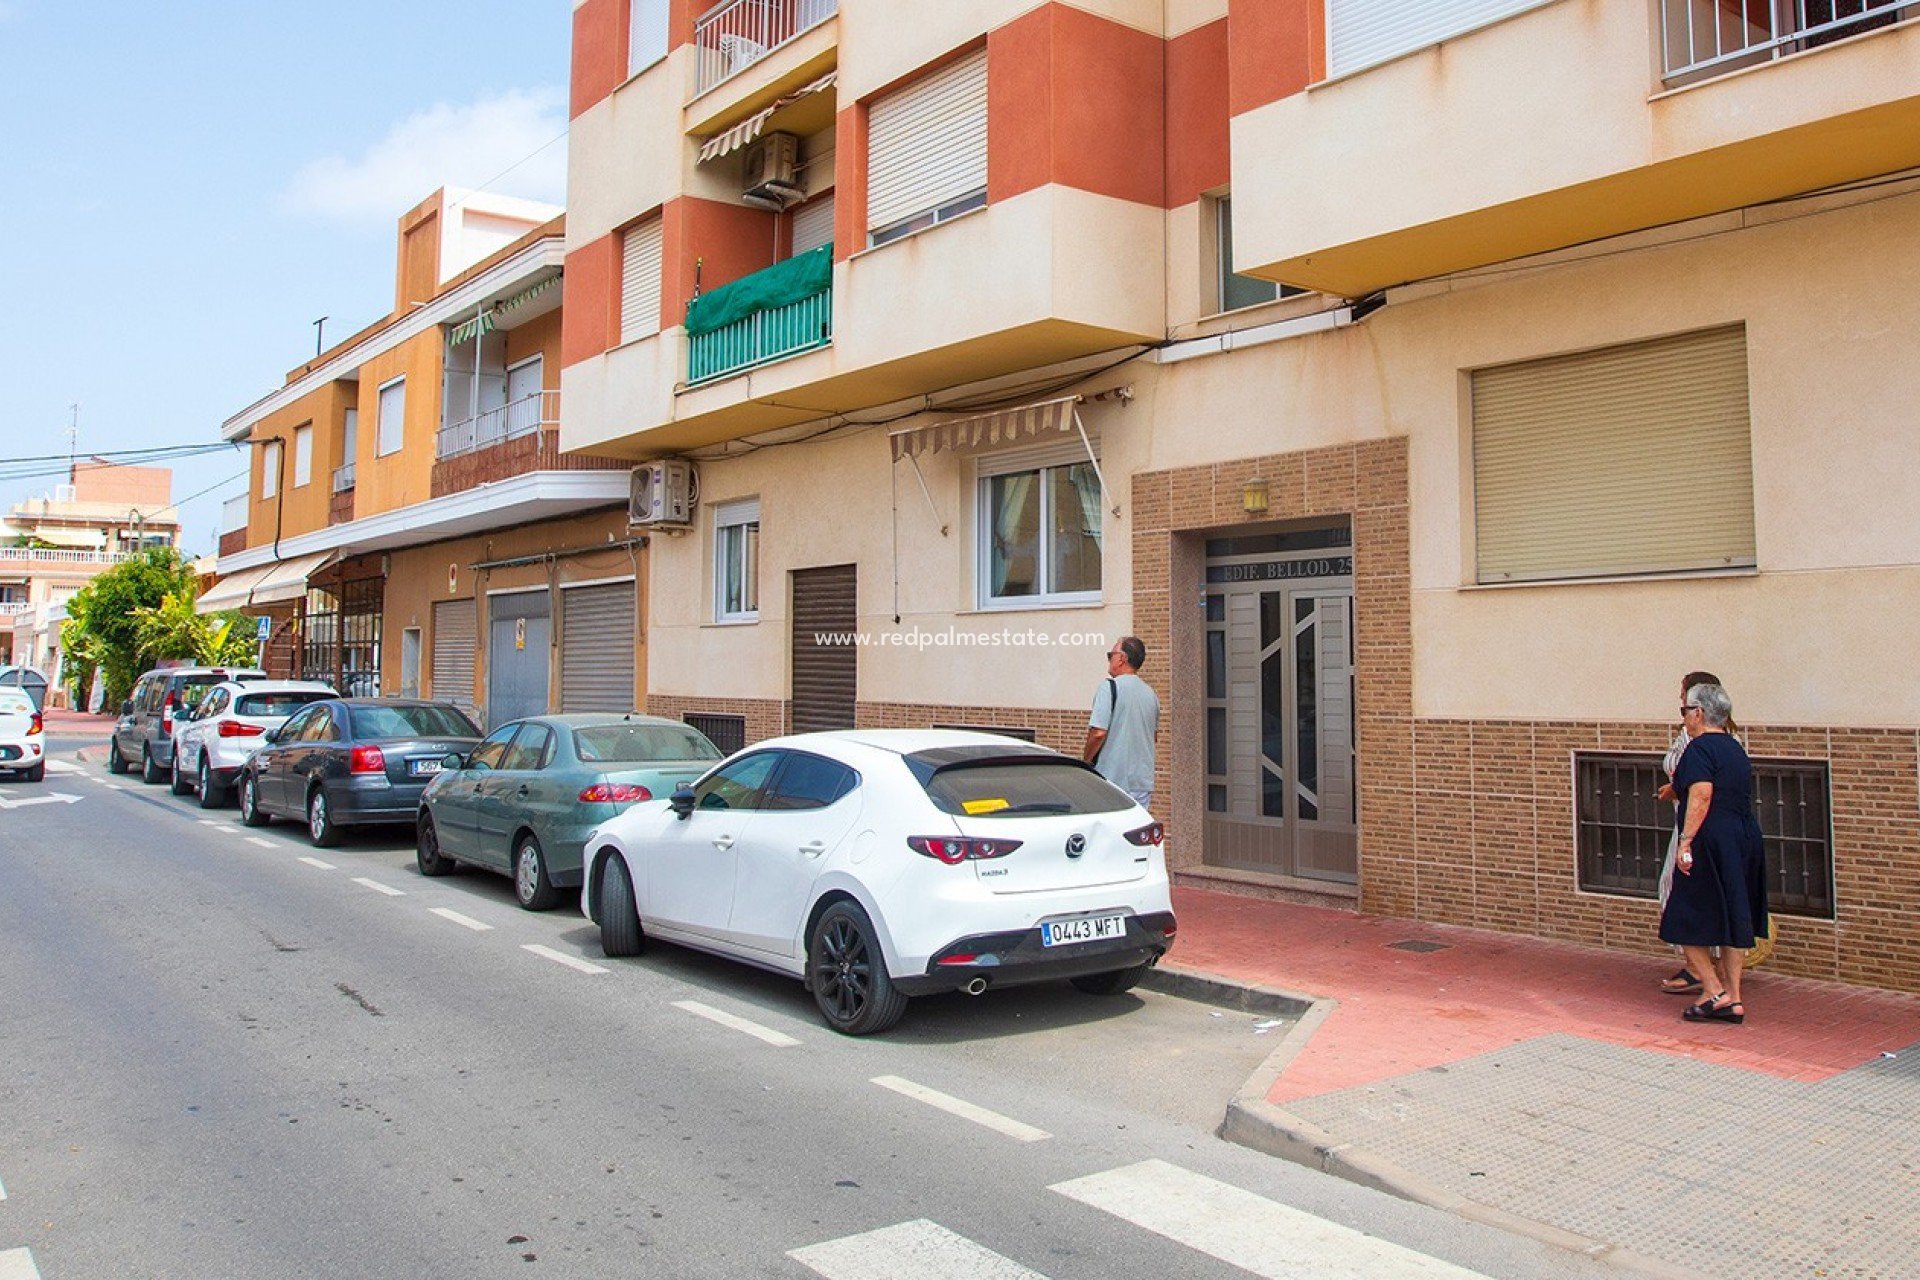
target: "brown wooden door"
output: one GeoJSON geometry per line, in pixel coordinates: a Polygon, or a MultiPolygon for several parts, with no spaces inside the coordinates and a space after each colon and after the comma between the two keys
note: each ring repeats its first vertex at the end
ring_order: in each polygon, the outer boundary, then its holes
{"type": "Polygon", "coordinates": [[[854,564],[796,571],[792,572],[791,690],[794,733],[854,728],[857,696],[857,647],[853,644],[857,622],[856,591],[857,576],[854,564]]]}

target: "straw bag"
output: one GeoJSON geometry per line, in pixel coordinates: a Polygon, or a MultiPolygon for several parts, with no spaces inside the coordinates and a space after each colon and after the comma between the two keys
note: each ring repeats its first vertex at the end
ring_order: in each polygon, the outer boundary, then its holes
{"type": "Polygon", "coordinates": [[[1770,918],[1766,933],[1756,933],[1755,945],[1747,950],[1744,965],[1746,969],[1753,969],[1765,964],[1774,954],[1775,933],[1778,927],[1770,918]]]}

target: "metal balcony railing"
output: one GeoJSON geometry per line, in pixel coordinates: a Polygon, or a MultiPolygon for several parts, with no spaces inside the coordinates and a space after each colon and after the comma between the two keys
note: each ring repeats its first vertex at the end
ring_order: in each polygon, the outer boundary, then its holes
{"type": "Polygon", "coordinates": [[[696,97],[767,56],[775,49],[837,13],[837,0],[726,0],[696,20],[694,44],[696,97]]]}
{"type": "Polygon", "coordinates": [[[689,337],[689,385],[704,382],[832,344],[832,292],[829,288],[778,307],[758,311],[712,331],[689,337]]]}
{"type": "Polygon", "coordinates": [[[1900,3],[1896,0],[1661,0],[1664,79],[1670,83],[1702,79],[1825,44],[1920,15],[1920,3],[1900,3]]]}
{"type": "Polygon", "coordinates": [[[109,565],[121,563],[134,559],[139,553],[57,548],[0,547],[0,563],[21,562],[32,564],[58,564],[109,565]]]}
{"type": "Polygon", "coordinates": [[[30,611],[33,606],[30,601],[20,600],[0,600],[0,618],[12,617],[22,615],[30,611]]]}
{"type": "Polygon", "coordinates": [[[545,427],[557,427],[559,420],[559,390],[544,390],[486,411],[476,416],[442,428],[438,433],[436,458],[445,459],[476,451],[508,440],[535,433],[545,427]]]}
{"type": "Polygon", "coordinates": [[[332,474],[332,492],[337,494],[353,489],[356,483],[356,463],[349,462],[335,469],[332,474]]]}

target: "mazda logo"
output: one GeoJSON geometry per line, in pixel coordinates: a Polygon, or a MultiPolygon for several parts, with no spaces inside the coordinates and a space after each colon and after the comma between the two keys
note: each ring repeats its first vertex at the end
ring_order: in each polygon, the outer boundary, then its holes
{"type": "Polygon", "coordinates": [[[1069,858],[1078,858],[1083,855],[1086,849],[1086,837],[1080,833],[1075,833],[1066,840],[1065,851],[1069,858]]]}

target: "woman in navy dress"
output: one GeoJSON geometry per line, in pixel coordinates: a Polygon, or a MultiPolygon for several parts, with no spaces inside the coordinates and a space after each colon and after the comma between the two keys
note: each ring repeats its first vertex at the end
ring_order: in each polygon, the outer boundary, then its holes
{"type": "Polygon", "coordinates": [[[1727,731],[1732,701],[1718,684],[1700,684],[1688,689],[1681,712],[1691,740],[1672,779],[1675,792],[1686,799],[1681,813],[1674,882],[1661,919],[1660,938],[1683,948],[1690,972],[1703,978],[1704,998],[1684,1011],[1686,1019],[1741,1023],[1745,1017],[1740,988],[1745,952],[1767,928],[1763,878],[1764,843],[1752,805],[1752,765],[1743,747],[1727,731]],[[1720,947],[1725,980],[1711,961],[1711,947],[1720,947]]]}

